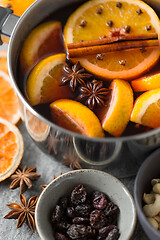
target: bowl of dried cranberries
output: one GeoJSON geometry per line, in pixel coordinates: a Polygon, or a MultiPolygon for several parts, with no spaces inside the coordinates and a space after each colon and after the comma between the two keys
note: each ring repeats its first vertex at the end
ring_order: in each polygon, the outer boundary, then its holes
{"type": "Polygon", "coordinates": [[[50,240],[72,240],[76,239],[91,240],[129,240],[134,232],[137,217],[136,216],[136,210],[133,198],[126,187],[116,178],[113,176],[104,172],[90,169],[83,169],[81,170],[77,170],[66,173],[53,180],[43,191],[40,196],[36,206],[35,216],[36,228],[41,239],[50,240]]]}

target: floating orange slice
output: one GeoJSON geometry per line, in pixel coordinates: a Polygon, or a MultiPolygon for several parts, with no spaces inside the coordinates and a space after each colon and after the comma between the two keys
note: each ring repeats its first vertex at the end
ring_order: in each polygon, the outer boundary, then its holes
{"type": "Polygon", "coordinates": [[[0,53],[0,70],[4,71],[8,74],[7,58],[7,51],[1,50],[0,53]]]}
{"type": "Polygon", "coordinates": [[[20,119],[20,115],[18,99],[9,81],[10,81],[9,76],[4,72],[0,70],[0,117],[4,118],[13,124],[16,124],[20,119]]]}
{"type": "MultiPolygon", "coordinates": [[[[95,0],[87,2],[77,9],[69,18],[64,29],[65,44],[76,42],[94,40],[104,36],[112,35],[115,32],[137,35],[135,34],[157,33],[160,37],[160,23],[158,17],[151,7],[142,1],[136,0],[121,0],[119,7],[117,4],[117,0],[95,0]],[[129,32],[125,32],[128,26],[129,32]]],[[[152,49],[148,48],[143,51],[139,49],[102,54],[104,55],[103,59],[97,59],[96,55],[86,56],[87,57],[72,60],[80,61],[81,65],[94,74],[107,79],[113,79],[117,78],[126,80],[138,77],[153,67],[158,61],[160,53],[160,48],[152,49]]]]}
{"type": "Polygon", "coordinates": [[[52,54],[64,52],[64,49],[62,41],[61,30],[61,23],[57,21],[53,21],[49,22],[46,22],[33,29],[24,42],[22,46],[22,48],[20,56],[20,61],[22,69],[24,73],[28,72],[38,61],[47,56],[52,54]]]}
{"type": "Polygon", "coordinates": [[[51,56],[44,59],[39,62],[33,69],[30,74],[28,79],[27,80],[26,89],[28,98],[31,105],[36,105],[42,103],[49,103],[56,100],[64,97],[64,96],[69,98],[73,96],[73,94],[67,86],[60,86],[59,87],[62,74],[62,69],[66,59],[66,55],[64,54],[58,54],[51,56]]]}
{"type": "Polygon", "coordinates": [[[24,147],[23,140],[22,136],[17,127],[13,125],[4,119],[2,118],[0,118],[0,182],[4,180],[10,176],[12,174],[13,174],[19,165],[21,161],[23,153],[24,147]]]}
{"type": "Polygon", "coordinates": [[[152,73],[138,79],[131,81],[131,83],[132,87],[135,92],[141,92],[150,90],[158,88],[160,88],[160,71],[158,71],[158,72],[154,74],[152,73]]]}
{"type": "Polygon", "coordinates": [[[28,7],[34,2],[36,1],[34,0],[29,0],[25,1],[19,0],[0,0],[0,6],[11,8],[14,12],[15,15],[21,16],[28,7]]]}
{"type": "Polygon", "coordinates": [[[101,112],[100,116],[101,120],[103,129],[112,135],[118,137],[122,134],[126,127],[129,121],[131,112],[132,112],[133,106],[133,92],[131,88],[129,83],[125,81],[116,79],[115,81],[114,79],[110,86],[110,89],[112,89],[111,97],[108,108],[104,109],[102,114],[101,112]]]}
{"type": "Polygon", "coordinates": [[[157,128],[160,127],[160,88],[152,90],[151,90],[144,93],[137,98],[134,104],[134,107],[131,116],[130,120],[137,123],[153,128],[157,128]]]}
{"type": "Polygon", "coordinates": [[[71,131],[82,134],[83,135],[91,137],[104,137],[104,134],[99,120],[97,117],[89,108],[78,102],[73,100],[64,99],[60,99],[50,104],[51,114],[53,122],[58,125],[71,131]]]}

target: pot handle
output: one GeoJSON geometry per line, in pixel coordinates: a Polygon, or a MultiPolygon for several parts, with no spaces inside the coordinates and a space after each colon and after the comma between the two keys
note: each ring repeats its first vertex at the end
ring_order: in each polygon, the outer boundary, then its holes
{"type": "Polygon", "coordinates": [[[8,8],[6,8],[0,7],[0,45],[4,44],[2,43],[4,42],[8,44],[9,43],[9,39],[13,30],[15,26],[15,25],[19,19],[19,17],[13,14],[13,10],[12,10],[8,8]]]}

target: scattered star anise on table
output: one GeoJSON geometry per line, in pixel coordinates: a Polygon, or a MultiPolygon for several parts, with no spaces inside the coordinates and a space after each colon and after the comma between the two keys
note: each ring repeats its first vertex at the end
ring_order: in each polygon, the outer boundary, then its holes
{"type": "Polygon", "coordinates": [[[105,100],[106,100],[108,95],[110,91],[109,89],[103,87],[103,82],[101,81],[95,80],[90,81],[92,82],[87,82],[86,85],[80,87],[79,90],[80,93],[77,99],[77,100],[81,101],[85,101],[85,104],[88,105],[89,108],[92,109],[97,106],[103,106],[105,104],[105,100]]]}
{"type": "Polygon", "coordinates": [[[73,92],[75,91],[76,87],[80,85],[84,85],[86,80],[92,77],[92,75],[88,73],[86,73],[85,69],[81,67],[80,63],[79,62],[72,66],[68,66],[70,65],[65,64],[63,70],[63,75],[61,81],[61,86],[65,85],[69,83],[70,86],[73,92]]]}
{"type": "MultiPolygon", "coordinates": [[[[46,185],[40,185],[43,190],[47,187],[47,183],[46,185]]],[[[52,180],[55,180],[57,178],[54,174],[54,176],[52,180]]],[[[62,172],[60,172],[60,175],[62,175],[62,172]]]]}
{"type": "Polygon", "coordinates": [[[21,227],[25,220],[31,230],[34,232],[34,228],[35,224],[34,219],[35,210],[35,206],[37,202],[38,198],[38,196],[34,196],[29,199],[27,204],[27,202],[26,199],[23,194],[20,194],[19,196],[21,204],[15,203],[7,204],[7,206],[12,210],[3,218],[10,219],[18,219],[17,224],[17,228],[21,227]]]}
{"type": "Polygon", "coordinates": [[[78,169],[82,169],[81,165],[80,165],[78,157],[76,155],[72,149],[69,149],[68,153],[62,155],[63,160],[65,161],[63,163],[66,167],[67,165],[70,169],[74,170],[78,169]]]}
{"type": "Polygon", "coordinates": [[[28,166],[25,166],[22,171],[19,169],[16,170],[15,174],[13,174],[10,178],[10,180],[12,180],[10,187],[10,189],[14,189],[20,186],[20,193],[24,193],[26,190],[31,188],[32,186],[32,181],[33,181],[37,180],[40,176],[40,174],[36,173],[36,167],[28,168],[26,167],[28,166]]]}

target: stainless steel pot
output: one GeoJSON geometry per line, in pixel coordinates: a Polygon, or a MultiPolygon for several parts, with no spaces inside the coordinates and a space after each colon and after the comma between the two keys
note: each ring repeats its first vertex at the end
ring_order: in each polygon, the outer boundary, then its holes
{"type": "Polygon", "coordinates": [[[32,4],[29,8],[20,19],[11,13],[11,10],[0,8],[0,16],[1,22],[0,27],[2,39],[6,41],[6,35],[7,37],[11,34],[8,51],[8,64],[11,81],[20,101],[20,107],[24,123],[29,134],[33,140],[39,147],[40,149],[49,154],[59,161],[61,161],[72,168],[88,167],[97,169],[108,166],[112,164],[116,168],[116,161],[119,160],[119,163],[123,163],[126,156],[134,158],[135,162],[144,160],[144,158],[154,150],[160,146],[160,129],[152,130],[146,133],[125,137],[113,138],[115,137],[105,138],[88,138],[66,130],[47,120],[32,108],[27,101],[20,90],[19,86],[17,68],[18,61],[17,61],[21,46],[24,40],[31,30],[41,22],[49,15],[58,9],[74,2],[78,2],[78,0],[39,0],[32,4]],[[12,29],[15,24],[17,22],[13,30],[12,29]]]}

